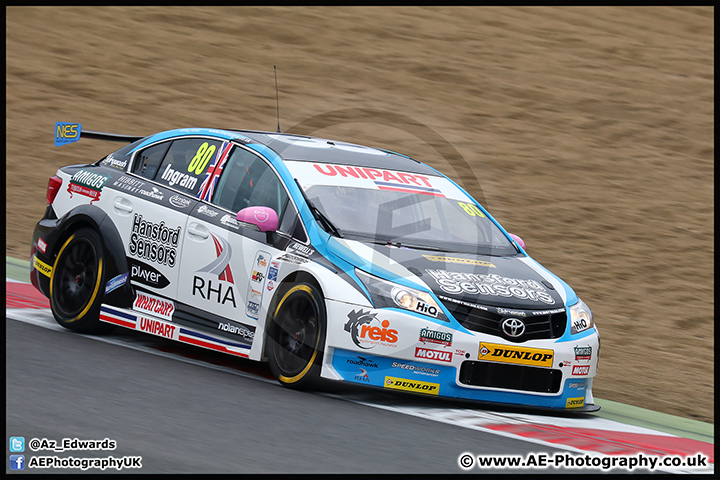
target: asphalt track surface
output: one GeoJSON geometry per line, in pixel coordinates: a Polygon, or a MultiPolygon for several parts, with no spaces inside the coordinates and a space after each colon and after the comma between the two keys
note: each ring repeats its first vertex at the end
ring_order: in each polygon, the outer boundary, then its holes
{"type": "MultiPolygon", "coordinates": [[[[68,438],[116,440],[115,451],[73,452],[74,457],[142,456],[142,473],[461,473],[457,457],[466,450],[479,454],[524,454],[538,451],[538,445],[374,408],[326,395],[291,391],[263,378],[250,378],[111,344],[68,332],[56,331],[12,320],[7,323],[7,431],[33,438],[61,439],[68,438]]],[[[541,449],[550,454],[561,450],[541,449]]]]}

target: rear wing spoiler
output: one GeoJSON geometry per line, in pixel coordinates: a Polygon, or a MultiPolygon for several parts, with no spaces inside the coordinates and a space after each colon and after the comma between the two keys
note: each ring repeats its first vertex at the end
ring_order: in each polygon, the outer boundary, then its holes
{"type": "Polygon", "coordinates": [[[138,136],[118,134],[108,133],[93,131],[82,131],[81,124],[75,123],[69,123],[57,122],[55,125],[55,146],[60,146],[79,141],[81,137],[101,140],[123,142],[131,143],[138,140],[146,137],[144,136],[138,136]]]}

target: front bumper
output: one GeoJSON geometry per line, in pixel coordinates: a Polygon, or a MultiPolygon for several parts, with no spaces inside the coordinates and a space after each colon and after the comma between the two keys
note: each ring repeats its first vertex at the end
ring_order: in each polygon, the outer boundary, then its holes
{"type": "Polygon", "coordinates": [[[376,309],[329,300],[327,304],[328,329],[322,376],[331,379],[389,389],[441,397],[582,412],[599,410],[592,397],[592,382],[597,370],[598,336],[595,328],[575,335],[566,334],[558,339],[536,340],[520,343],[510,343],[501,338],[466,330],[455,321],[445,322],[397,309],[376,309]]]}

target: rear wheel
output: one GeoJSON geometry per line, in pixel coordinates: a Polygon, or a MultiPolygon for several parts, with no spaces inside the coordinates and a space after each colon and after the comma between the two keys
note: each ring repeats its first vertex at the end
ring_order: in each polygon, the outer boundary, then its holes
{"type": "Polygon", "coordinates": [[[310,283],[300,283],[293,286],[283,293],[274,311],[270,322],[268,334],[268,360],[271,371],[281,384],[298,389],[316,387],[320,381],[320,372],[325,341],[325,328],[326,324],[324,302],[318,289],[310,283]]]}
{"type": "Polygon", "coordinates": [[[107,333],[115,327],[99,321],[100,305],[103,297],[102,288],[105,274],[102,243],[98,233],[89,228],[83,228],[73,233],[62,245],[55,261],[50,281],[50,301],[52,313],[59,324],[69,329],[84,333],[107,333]]]}

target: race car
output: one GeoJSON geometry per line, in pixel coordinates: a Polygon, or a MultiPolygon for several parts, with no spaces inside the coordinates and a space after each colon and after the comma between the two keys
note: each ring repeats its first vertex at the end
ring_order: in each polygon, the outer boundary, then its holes
{"type": "Polygon", "coordinates": [[[78,332],[103,334],[118,326],[268,364],[282,386],[313,389],[319,382],[336,381],[431,396],[582,412],[596,411],[591,388],[597,369],[600,341],[591,310],[566,283],[529,257],[520,238],[505,231],[489,212],[453,181],[425,163],[384,149],[301,135],[233,129],[191,128],[176,129],[141,137],[82,130],[81,124],[57,122],[54,143],[60,147],[87,137],[127,143],[94,163],[61,167],[48,183],[46,212],[33,231],[31,283],[50,300],[52,313],[60,325],[78,332]]]}

